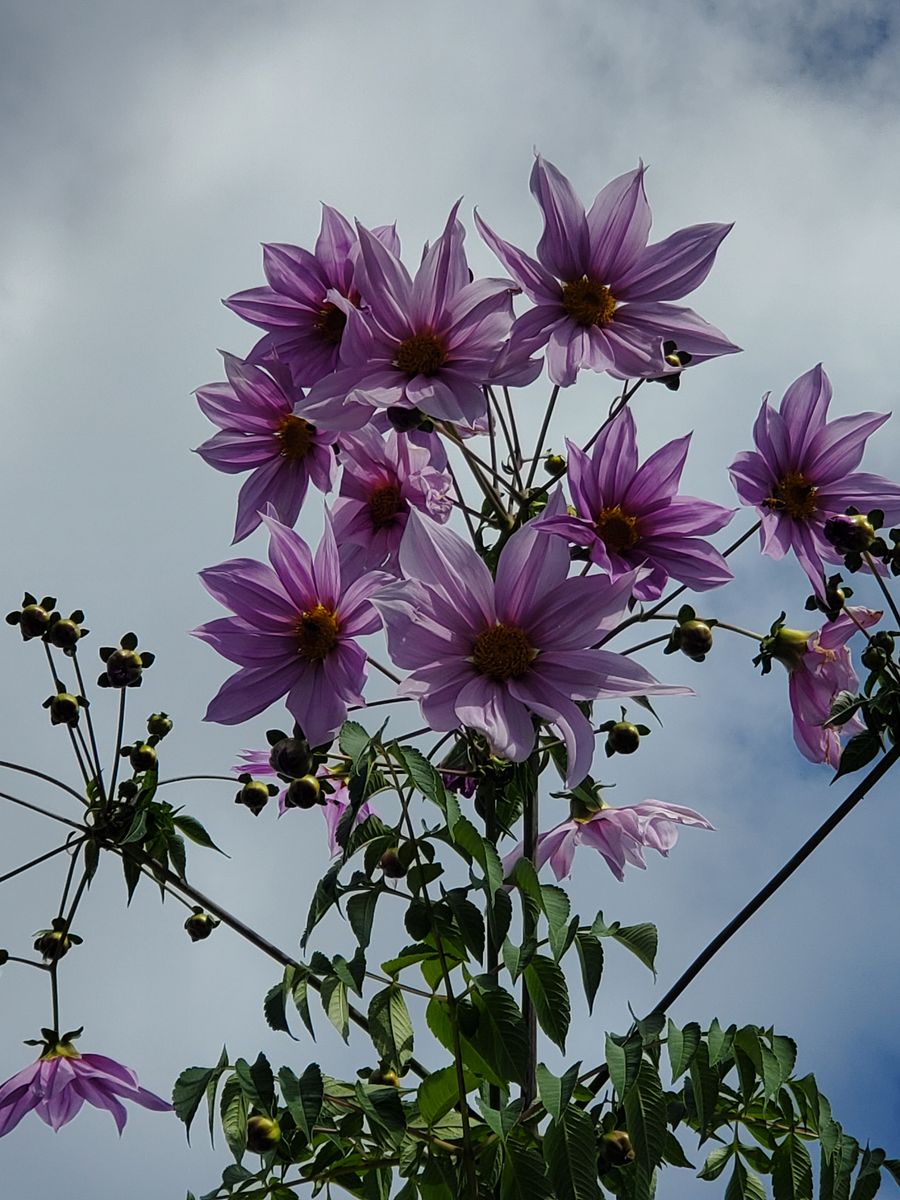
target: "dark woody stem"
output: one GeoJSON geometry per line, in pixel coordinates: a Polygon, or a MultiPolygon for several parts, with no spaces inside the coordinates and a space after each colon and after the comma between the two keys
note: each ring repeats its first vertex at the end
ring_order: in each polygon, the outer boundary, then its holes
{"type": "Polygon", "coordinates": [[[115,799],[116,789],[116,783],[120,759],[119,752],[122,746],[123,730],[124,726],[126,699],[126,688],[121,688],[116,737],[108,798],[111,803],[115,799]]]}
{"type": "Polygon", "coordinates": [[[68,785],[52,776],[33,768],[26,767],[20,764],[6,761],[0,761],[0,767],[16,771],[48,782],[66,792],[81,803],[84,801],[84,797],[68,785]]]}
{"type": "MultiPolygon", "coordinates": [[[[733,918],[729,921],[699,954],[647,1015],[664,1014],[715,956],[742,927],[781,887],[894,765],[900,758],[900,743],[890,749],[880,761],[785,864],[733,918]]],[[[605,1064],[581,1077],[595,1094],[609,1080],[609,1071],[605,1064]]]]}
{"type": "Polygon", "coordinates": [[[900,630],[900,611],[889,590],[872,556],[868,551],[864,551],[863,556],[873,575],[891,611],[898,628],[900,630]]]}
{"type": "MultiPolygon", "coordinates": [[[[37,857],[5,874],[0,877],[0,884],[17,876],[26,872],[32,868],[68,850],[74,843],[67,842],[37,857]]],[[[83,838],[77,841],[74,845],[80,845],[83,838]]]]}
{"type": "Polygon", "coordinates": [[[4,799],[21,807],[28,809],[48,818],[70,827],[81,833],[87,832],[83,826],[51,811],[17,797],[4,792],[0,792],[0,798],[4,799]]]}

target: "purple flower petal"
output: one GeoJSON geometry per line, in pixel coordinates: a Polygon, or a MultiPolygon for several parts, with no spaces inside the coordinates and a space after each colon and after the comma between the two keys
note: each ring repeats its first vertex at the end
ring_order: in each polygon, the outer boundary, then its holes
{"type": "Polygon", "coordinates": [[[675,301],[694,290],[704,281],[713,265],[718,247],[733,226],[721,224],[701,224],[682,229],[660,242],[644,247],[627,271],[616,276],[615,295],[619,301],[675,301]]]}
{"type": "Polygon", "coordinates": [[[643,181],[645,169],[642,165],[636,170],[623,174],[606,185],[597,196],[587,216],[590,244],[590,274],[611,285],[615,296],[619,298],[618,283],[645,248],[651,224],[651,214],[646,198],[643,181]]]}
{"type": "Polygon", "coordinates": [[[575,194],[569,180],[553,165],[537,154],[530,178],[530,188],[541,209],[544,219],[544,231],[537,247],[538,259],[561,279],[570,280],[581,278],[587,271],[589,249],[588,228],[583,205],[575,194]]]}

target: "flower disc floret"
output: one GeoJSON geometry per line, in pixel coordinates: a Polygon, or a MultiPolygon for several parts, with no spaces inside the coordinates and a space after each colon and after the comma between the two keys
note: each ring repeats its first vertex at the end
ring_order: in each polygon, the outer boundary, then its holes
{"type": "Polygon", "coordinates": [[[497,682],[520,678],[525,675],[536,653],[522,629],[502,623],[496,623],[486,628],[476,637],[472,650],[472,662],[478,672],[497,682]]]}
{"type": "Polygon", "coordinates": [[[397,349],[394,364],[396,368],[412,377],[420,374],[429,377],[434,376],[447,360],[447,352],[442,339],[432,333],[424,332],[413,335],[401,342],[397,349]]]}
{"type": "Polygon", "coordinates": [[[333,649],[337,642],[340,625],[335,613],[322,604],[317,604],[311,609],[301,613],[297,626],[297,634],[298,652],[302,658],[310,662],[322,662],[333,649]]]}
{"type": "Polygon", "coordinates": [[[616,306],[616,302],[608,287],[596,280],[584,276],[580,279],[568,282],[563,284],[561,301],[563,309],[576,324],[583,327],[608,325],[612,319],[616,306]]]}
{"type": "Polygon", "coordinates": [[[313,446],[315,438],[315,428],[303,418],[290,414],[282,418],[277,428],[276,435],[281,441],[281,453],[283,457],[295,462],[299,462],[305,459],[313,446]]]}
{"type": "Polygon", "coordinates": [[[817,508],[816,494],[818,489],[799,471],[788,471],[774,486],[772,495],[763,502],[770,510],[783,513],[797,520],[807,520],[815,515],[817,508]]]}
{"type": "Polygon", "coordinates": [[[631,549],[636,545],[639,539],[636,516],[623,512],[619,504],[601,510],[596,519],[594,525],[597,535],[605,544],[610,551],[618,554],[631,549]]]}
{"type": "Polygon", "coordinates": [[[393,523],[403,506],[401,490],[398,484],[392,483],[386,483],[373,489],[370,493],[366,502],[374,529],[381,529],[393,523]]]}

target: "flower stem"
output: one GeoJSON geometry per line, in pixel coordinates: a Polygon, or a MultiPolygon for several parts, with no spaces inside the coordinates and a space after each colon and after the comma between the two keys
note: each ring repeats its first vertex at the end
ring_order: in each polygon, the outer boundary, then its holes
{"type": "Polygon", "coordinates": [[[75,798],[79,803],[83,803],[84,797],[68,785],[52,776],[38,770],[26,767],[20,764],[0,760],[0,767],[26,774],[52,784],[75,798]]]}
{"type": "Polygon", "coordinates": [[[77,823],[50,811],[17,797],[11,795],[4,792],[0,792],[0,798],[4,799],[17,805],[38,813],[48,818],[71,827],[81,833],[86,833],[85,828],[77,823]]]}
{"type": "MultiPolygon", "coordinates": [[[[69,849],[71,843],[67,841],[54,849],[39,856],[5,874],[0,877],[0,884],[19,875],[28,871],[33,867],[58,855],[69,849]]],[[[85,839],[81,839],[75,844],[79,844],[85,839]]]]}
{"type": "MultiPolygon", "coordinates": [[[[784,865],[730,921],[725,925],[699,954],[647,1015],[664,1014],[715,956],[742,927],[780,888],[895,764],[900,758],[900,744],[895,744],[888,752],[784,865]]],[[[608,1081],[609,1071],[605,1064],[583,1077],[594,1094],[608,1081]]]]}
{"type": "Polygon", "coordinates": [[[526,494],[530,489],[537,469],[537,465],[541,457],[544,443],[560,391],[560,385],[553,386],[539,433],[534,454],[529,469],[525,484],[526,494]]]}
{"type": "Polygon", "coordinates": [[[888,604],[898,628],[900,631],[900,611],[873,559],[869,551],[864,551],[863,556],[873,575],[888,604]]]}
{"type": "Polygon", "coordinates": [[[111,803],[115,797],[117,776],[120,758],[119,752],[122,746],[126,699],[126,691],[124,686],[121,690],[117,725],[116,738],[111,775],[110,787],[108,798],[111,803]]]}
{"type": "MultiPolygon", "coordinates": [[[[101,760],[89,707],[85,711],[85,717],[90,741],[92,749],[97,781],[99,785],[101,797],[106,797],[101,760]]],[[[73,649],[72,660],[81,696],[86,696],[86,692],[77,652],[77,646],[73,649]]]]}
{"type": "MultiPolygon", "coordinates": [[[[521,1091],[523,1106],[527,1107],[535,1099],[537,1087],[536,1082],[537,1048],[537,1027],[536,1014],[523,973],[522,982],[522,1010],[527,1040],[527,1055],[525,1076],[521,1091]]],[[[534,865],[538,833],[538,793],[535,779],[534,786],[529,788],[524,801],[523,820],[523,856],[534,865]]],[[[526,904],[523,910],[523,944],[534,936],[536,923],[535,916],[526,904]]]]}

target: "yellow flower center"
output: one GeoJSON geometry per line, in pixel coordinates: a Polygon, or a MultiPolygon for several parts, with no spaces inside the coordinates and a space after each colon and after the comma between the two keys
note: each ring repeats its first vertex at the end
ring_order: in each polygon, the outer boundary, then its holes
{"type": "Polygon", "coordinates": [[[583,278],[565,283],[562,289],[562,304],[565,311],[577,324],[585,327],[594,326],[605,326],[612,320],[616,302],[608,287],[583,275],[583,278]]]}
{"type": "Polygon", "coordinates": [[[318,317],[314,323],[314,327],[324,341],[337,346],[341,341],[346,322],[346,315],[339,307],[330,302],[325,302],[319,311],[318,317]]]}
{"type": "Polygon", "coordinates": [[[515,626],[498,623],[485,629],[476,637],[472,650],[471,660],[479,673],[497,682],[503,682],[511,678],[519,678],[526,673],[537,653],[522,630],[515,626]]]}
{"type": "Polygon", "coordinates": [[[764,501],[765,506],[774,511],[781,512],[797,520],[806,520],[815,515],[817,508],[816,494],[818,489],[807,480],[803,474],[797,471],[789,471],[773,489],[773,494],[764,501]]]}
{"type": "Polygon", "coordinates": [[[602,509],[595,522],[595,532],[611,552],[618,553],[633,548],[639,540],[636,517],[623,512],[619,505],[602,509]]]}
{"type": "Polygon", "coordinates": [[[287,415],[280,422],[275,435],[280,439],[282,444],[281,455],[291,461],[302,461],[309,452],[312,446],[316,428],[304,419],[294,415],[287,415]]]}
{"type": "Polygon", "coordinates": [[[432,376],[443,366],[447,358],[447,353],[442,341],[434,333],[422,332],[409,337],[399,345],[393,363],[395,368],[411,376],[419,375],[432,376]]]}
{"type": "Polygon", "coordinates": [[[369,513],[374,526],[377,530],[391,524],[402,507],[401,491],[397,484],[388,483],[375,488],[369,495],[367,504],[369,513]]]}
{"type": "Polygon", "coordinates": [[[45,1053],[41,1056],[41,1061],[49,1061],[59,1057],[72,1058],[76,1059],[82,1057],[70,1042],[60,1042],[48,1048],[45,1053]]]}
{"type": "Polygon", "coordinates": [[[296,626],[297,650],[300,657],[311,662],[320,662],[330,653],[337,641],[339,629],[339,622],[335,613],[320,603],[313,608],[301,613],[296,626]]]}

